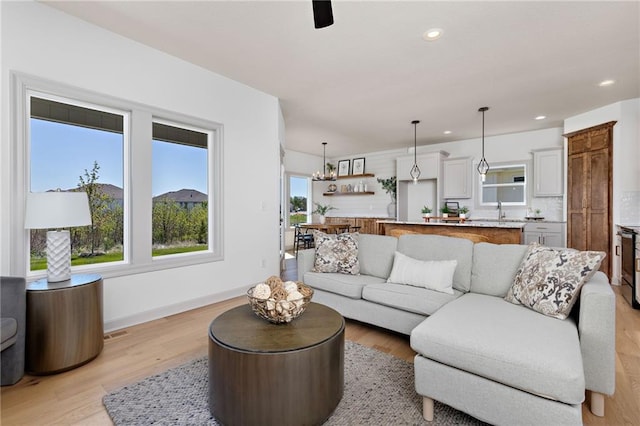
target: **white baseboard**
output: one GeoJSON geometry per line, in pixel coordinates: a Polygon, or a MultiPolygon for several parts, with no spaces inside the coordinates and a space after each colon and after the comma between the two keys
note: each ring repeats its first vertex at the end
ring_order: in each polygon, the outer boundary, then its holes
{"type": "Polygon", "coordinates": [[[190,300],[169,305],[108,321],[104,323],[104,332],[107,333],[124,328],[176,314],[226,300],[246,294],[246,286],[230,290],[224,292],[213,294],[190,300]]]}

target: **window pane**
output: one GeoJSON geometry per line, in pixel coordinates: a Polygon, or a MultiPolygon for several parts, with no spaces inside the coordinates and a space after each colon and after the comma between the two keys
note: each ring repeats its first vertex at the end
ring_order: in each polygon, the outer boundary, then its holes
{"type": "Polygon", "coordinates": [[[510,167],[497,167],[489,170],[486,176],[485,184],[504,184],[516,182],[524,182],[525,178],[525,171],[524,166],[512,166],[510,167]]]}
{"type": "MultiPolygon", "coordinates": [[[[123,161],[124,143],[124,115],[102,110],[96,106],[89,107],[77,105],[73,101],[61,102],[35,96],[30,96],[30,192],[44,192],[59,189],[63,191],[85,191],[89,198],[92,221],[92,226],[71,228],[72,265],[120,261],[124,259],[123,245],[124,233],[123,161]]],[[[30,271],[46,269],[46,230],[30,230],[30,271]]]]}
{"type": "Polygon", "coordinates": [[[291,176],[290,179],[290,197],[289,220],[289,225],[292,226],[298,223],[304,223],[308,222],[309,210],[309,177],[291,176]]]}
{"type": "Polygon", "coordinates": [[[153,210],[152,214],[153,244],[152,251],[154,257],[209,249],[208,190],[208,146],[209,134],[205,132],[154,122],[153,127],[152,158],[152,178],[153,210]]]}

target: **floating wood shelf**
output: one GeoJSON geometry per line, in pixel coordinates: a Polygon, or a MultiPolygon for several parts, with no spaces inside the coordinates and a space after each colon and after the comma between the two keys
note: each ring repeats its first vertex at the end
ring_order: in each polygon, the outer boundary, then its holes
{"type": "Polygon", "coordinates": [[[326,196],[344,196],[363,195],[373,195],[376,193],[372,191],[356,192],[341,192],[337,191],[335,192],[324,192],[323,195],[326,196]]]}
{"type": "Polygon", "coordinates": [[[367,173],[366,174],[352,175],[337,176],[337,179],[345,179],[362,178],[375,177],[375,174],[367,173]]]}

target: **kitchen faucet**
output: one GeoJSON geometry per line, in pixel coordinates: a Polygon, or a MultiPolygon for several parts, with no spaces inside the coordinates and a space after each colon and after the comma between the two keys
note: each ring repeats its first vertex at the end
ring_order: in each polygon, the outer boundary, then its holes
{"type": "Polygon", "coordinates": [[[497,203],[497,208],[499,211],[499,217],[498,215],[499,222],[502,222],[502,220],[505,216],[505,214],[503,211],[502,207],[502,203],[503,202],[499,201],[497,203]]]}

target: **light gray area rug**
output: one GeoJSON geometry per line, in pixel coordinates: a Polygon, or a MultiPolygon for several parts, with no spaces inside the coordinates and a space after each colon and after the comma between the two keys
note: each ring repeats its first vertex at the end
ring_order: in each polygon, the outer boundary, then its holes
{"type": "MultiPolygon", "coordinates": [[[[345,379],[344,396],[333,414],[325,424],[330,426],[347,425],[483,425],[480,421],[436,401],[434,422],[428,423],[422,417],[422,398],[415,393],[413,364],[367,347],[345,340],[345,379]]],[[[110,393],[103,398],[103,403],[116,426],[143,425],[219,425],[209,412],[208,397],[208,360],[203,357],[110,393]]]]}

